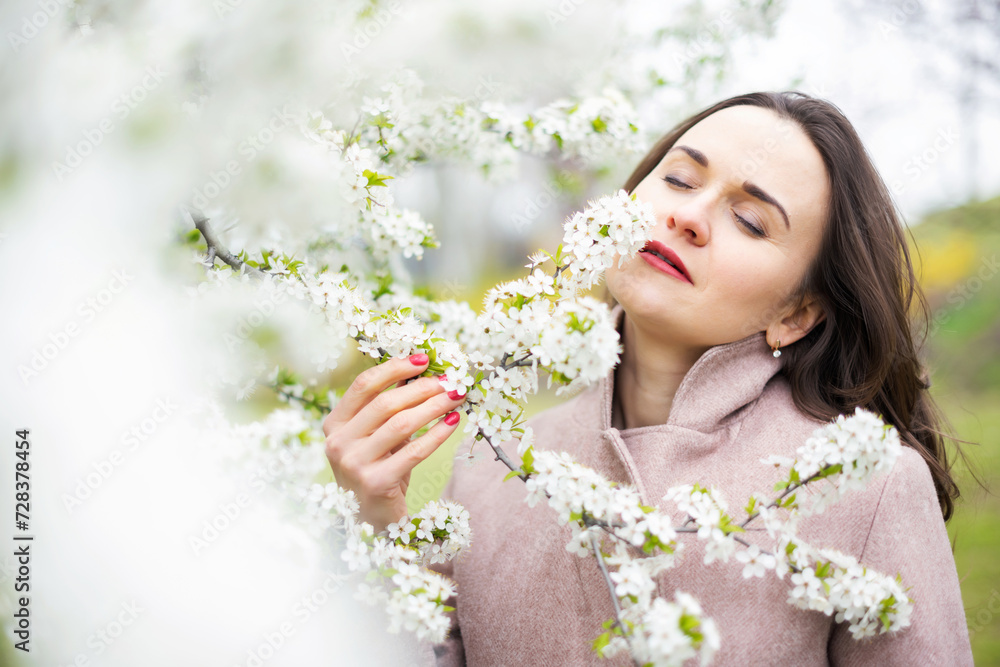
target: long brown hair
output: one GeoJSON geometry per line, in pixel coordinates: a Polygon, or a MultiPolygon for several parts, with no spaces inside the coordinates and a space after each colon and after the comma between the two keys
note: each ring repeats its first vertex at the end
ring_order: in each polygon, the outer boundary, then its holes
{"type": "Polygon", "coordinates": [[[914,333],[923,328],[921,341],[927,336],[928,306],[915,275],[907,242],[907,231],[891,197],[854,128],[839,109],[831,103],[796,92],[745,94],[726,99],[686,119],[660,139],[632,172],[624,187],[630,193],[660,162],[666,153],[687,130],[716,111],[742,105],[762,107],[798,124],[822,156],[832,188],[829,215],[820,252],[799,290],[801,295],[814,294],[825,310],[825,319],[796,344],[783,350],[784,368],[797,408],[814,417],[826,421],[860,407],[876,412],[897,428],[904,443],[918,450],[930,468],[945,522],[951,518],[959,491],[953,477],[942,429],[942,417],[928,391],[929,383],[918,356],[914,333]]]}

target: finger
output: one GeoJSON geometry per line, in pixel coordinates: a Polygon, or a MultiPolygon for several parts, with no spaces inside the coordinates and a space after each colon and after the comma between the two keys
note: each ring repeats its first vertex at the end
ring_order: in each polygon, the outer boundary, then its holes
{"type": "Polygon", "coordinates": [[[406,409],[394,413],[367,438],[362,446],[366,459],[373,461],[383,457],[395,448],[405,444],[416,432],[434,420],[457,408],[465,397],[452,398],[452,394],[442,394],[431,397],[406,409]]]}
{"type": "Polygon", "coordinates": [[[419,374],[425,370],[429,362],[427,355],[421,353],[400,359],[393,359],[368,369],[358,375],[347,390],[324,420],[323,427],[327,435],[333,424],[348,422],[362,409],[389,386],[419,374]]]}
{"type": "Polygon", "coordinates": [[[371,460],[376,459],[393,445],[407,439],[426,423],[459,405],[460,401],[454,401],[449,398],[455,394],[447,394],[437,378],[422,378],[403,387],[387,391],[377,396],[357,414],[345,428],[344,432],[348,437],[365,438],[384,428],[398,436],[394,439],[390,436],[388,446],[371,455],[371,460]],[[410,411],[428,402],[440,408],[433,408],[432,413],[410,411]],[[422,422],[415,421],[425,414],[422,422]]]}
{"type": "Polygon", "coordinates": [[[385,474],[393,479],[400,479],[412,471],[415,466],[433,453],[456,429],[460,422],[461,412],[453,411],[433,425],[425,434],[407,443],[396,453],[384,460],[380,465],[384,467],[385,474]]]}

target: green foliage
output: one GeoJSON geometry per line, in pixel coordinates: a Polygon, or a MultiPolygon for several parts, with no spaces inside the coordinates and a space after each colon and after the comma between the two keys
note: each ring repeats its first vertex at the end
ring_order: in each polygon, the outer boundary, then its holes
{"type": "Polygon", "coordinates": [[[961,446],[970,458],[971,467],[952,452],[953,472],[962,495],[956,502],[955,516],[946,525],[954,547],[954,556],[976,665],[1000,664],[1000,613],[996,613],[1000,564],[996,557],[997,536],[1000,532],[1000,498],[995,493],[1000,474],[1000,274],[992,270],[1000,256],[1000,197],[932,213],[912,229],[921,267],[921,279],[933,314],[925,350],[932,383],[931,391],[950,423],[955,436],[971,444],[961,446]],[[991,493],[979,486],[971,473],[991,487],[991,493]],[[962,248],[967,255],[959,262],[962,248]]]}
{"type": "Polygon", "coordinates": [[[393,177],[389,175],[381,174],[365,168],[362,175],[368,179],[368,187],[374,187],[378,186],[387,187],[386,181],[391,180],[393,177]]]}
{"type": "Polygon", "coordinates": [[[522,471],[526,474],[533,474],[537,471],[533,468],[534,456],[533,447],[528,447],[522,457],[522,471]]]}
{"type": "Polygon", "coordinates": [[[727,514],[723,514],[720,521],[720,528],[726,535],[739,532],[745,532],[745,529],[736,524],[732,523],[731,519],[727,514]]]}
{"type": "Polygon", "coordinates": [[[841,472],[844,464],[837,464],[835,465],[827,466],[817,473],[817,478],[821,479],[837,474],[841,472]]]}
{"type": "Polygon", "coordinates": [[[603,649],[609,645],[611,638],[611,632],[604,632],[595,639],[592,644],[592,648],[595,652],[600,653],[603,649]]]}
{"type": "Polygon", "coordinates": [[[700,628],[700,620],[695,616],[685,613],[681,615],[679,625],[680,629],[696,643],[700,643],[704,638],[703,634],[697,630],[700,628]]]}

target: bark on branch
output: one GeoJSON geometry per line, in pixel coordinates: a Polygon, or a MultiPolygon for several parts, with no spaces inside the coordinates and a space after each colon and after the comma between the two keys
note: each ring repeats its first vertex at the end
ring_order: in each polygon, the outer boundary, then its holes
{"type": "MultiPolygon", "coordinates": [[[[590,536],[591,546],[598,563],[599,568],[608,587],[614,608],[615,625],[620,629],[624,638],[629,647],[631,656],[631,643],[628,638],[628,633],[621,619],[621,608],[614,584],[609,575],[601,550],[600,543],[595,534],[591,533],[590,536]]],[[[632,657],[633,666],[639,667],[638,662],[632,657]]]]}
{"type": "Polygon", "coordinates": [[[202,235],[208,245],[207,262],[212,266],[216,257],[237,271],[244,270],[254,278],[263,278],[264,272],[246,263],[231,253],[221,242],[215,234],[209,223],[209,219],[204,216],[200,210],[188,208],[187,213],[196,228],[202,235]]]}

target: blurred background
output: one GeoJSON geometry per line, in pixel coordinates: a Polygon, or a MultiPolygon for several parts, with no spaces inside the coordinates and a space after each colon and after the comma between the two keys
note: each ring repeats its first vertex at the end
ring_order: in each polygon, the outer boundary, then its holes
{"type": "MultiPolygon", "coordinates": [[[[298,632],[262,663],[286,664],[372,664],[350,643],[380,621],[356,617],[350,596],[330,581],[324,556],[260,496],[251,495],[238,523],[202,556],[189,539],[248,488],[211,450],[218,444],[171,418],[148,423],[161,401],[195,412],[201,389],[217,379],[213,360],[227,351],[223,336],[254,301],[217,305],[214,313],[191,309],[178,287],[197,284],[199,268],[184,251],[185,224],[176,207],[205,189],[210,174],[235,159],[243,170],[217,198],[215,217],[230,248],[255,250],[271,242],[296,250],[334,215],[340,196],[321,164],[284,131],[250,156],[244,142],[270,123],[288,99],[322,111],[348,127],[384,75],[407,68],[420,74],[423,97],[495,102],[520,112],[616,86],[633,105],[639,130],[623,147],[596,155],[519,153],[506,170],[487,169],[477,155],[436,156],[394,181],[394,196],[434,224],[441,246],[402,266],[421,290],[478,306],[488,287],[521,274],[527,253],[558,244],[563,217],[621,184],[647,147],[678,120],[726,96],[753,90],[796,89],[831,100],[853,121],[909,224],[932,314],[924,350],[937,398],[972,464],[956,463],[963,495],[949,525],[977,665],[1000,665],[1000,394],[1000,165],[990,157],[1000,151],[1000,2],[980,0],[734,0],[720,1],[502,0],[480,4],[435,0],[265,3],[257,0],[220,0],[216,3],[37,0],[3,4],[0,21],[0,283],[4,315],[0,428],[33,428],[33,510],[37,528],[35,656],[13,651],[9,608],[15,571],[9,557],[0,557],[0,607],[6,632],[0,643],[0,664],[251,664],[274,631],[288,621],[298,632]],[[79,509],[67,509],[65,496],[103,464],[138,424],[144,435],[79,509]],[[20,369],[72,324],[81,331],[32,377],[20,369]],[[88,136],[100,137],[92,155],[67,171],[70,148],[88,136]],[[136,605],[136,622],[105,640],[136,605]],[[338,16],[354,12],[359,22],[339,24],[338,16]]],[[[408,500],[413,508],[438,495],[450,474],[457,436],[415,471],[408,500]]],[[[274,395],[246,390],[226,407],[233,422],[258,420],[277,405],[274,395]]],[[[340,388],[367,364],[361,356],[344,350],[335,369],[316,376],[340,388]]],[[[322,336],[295,318],[275,321],[260,330],[314,344],[322,336]]],[[[12,453],[4,448],[0,500],[5,517],[13,514],[12,453]]],[[[558,400],[545,392],[528,405],[533,414],[558,400]]],[[[5,518],[0,530],[5,555],[14,529],[5,518]]]]}

